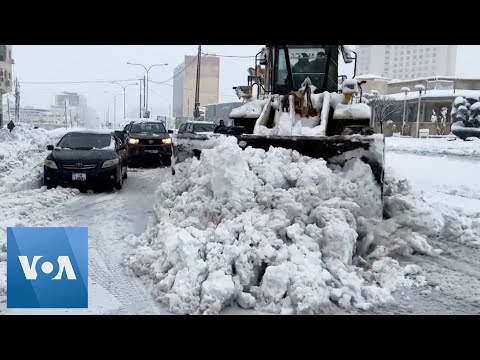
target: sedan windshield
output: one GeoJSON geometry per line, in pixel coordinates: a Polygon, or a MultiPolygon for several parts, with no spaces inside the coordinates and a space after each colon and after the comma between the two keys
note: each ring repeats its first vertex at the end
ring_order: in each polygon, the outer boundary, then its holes
{"type": "Polygon", "coordinates": [[[110,147],[112,139],[110,134],[103,134],[81,133],[70,133],[72,134],[67,134],[61,139],[57,145],[57,147],[70,149],[75,150],[89,150],[94,148],[99,149],[110,147]]]}
{"type": "Polygon", "coordinates": [[[194,132],[213,132],[215,128],[216,125],[214,124],[194,124],[194,132]]]}
{"type": "Polygon", "coordinates": [[[130,132],[133,133],[166,133],[166,129],[162,123],[136,123],[131,126],[131,128],[130,132]]]}

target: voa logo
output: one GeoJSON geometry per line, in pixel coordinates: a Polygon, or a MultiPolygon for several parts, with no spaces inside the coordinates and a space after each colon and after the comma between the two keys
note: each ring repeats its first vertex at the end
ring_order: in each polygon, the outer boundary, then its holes
{"type": "MultiPolygon", "coordinates": [[[[58,267],[58,271],[56,275],[51,280],[62,280],[62,274],[66,274],[66,279],[71,280],[77,280],[72,264],[68,256],[58,256],[57,261],[58,267]]],[[[34,256],[32,261],[30,264],[27,256],[18,256],[21,266],[27,280],[36,280],[38,275],[37,270],[37,265],[39,261],[44,256],[34,256]]],[[[43,273],[48,275],[54,271],[54,266],[50,261],[46,261],[41,264],[40,268],[43,273]]]]}
{"type": "Polygon", "coordinates": [[[84,227],[17,227],[7,229],[7,308],[88,308],[88,229],[84,227]]]}

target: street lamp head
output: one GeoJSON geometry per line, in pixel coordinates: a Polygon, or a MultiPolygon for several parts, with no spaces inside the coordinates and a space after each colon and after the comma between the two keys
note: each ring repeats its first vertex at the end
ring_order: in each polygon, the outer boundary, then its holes
{"type": "Polygon", "coordinates": [[[406,96],[410,91],[410,88],[406,87],[402,87],[401,90],[401,91],[405,93],[406,96]]]}
{"type": "Polygon", "coordinates": [[[415,86],[415,90],[416,88],[419,92],[420,93],[425,90],[425,86],[422,84],[418,84],[416,85],[415,86]]]}

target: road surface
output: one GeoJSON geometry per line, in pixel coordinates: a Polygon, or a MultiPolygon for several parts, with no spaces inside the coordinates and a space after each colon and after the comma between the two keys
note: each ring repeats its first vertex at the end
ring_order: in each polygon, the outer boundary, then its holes
{"type": "MultiPolygon", "coordinates": [[[[419,288],[401,289],[393,293],[397,303],[389,306],[377,308],[367,313],[382,314],[480,314],[480,246],[470,242],[461,243],[453,239],[444,239],[440,238],[429,242],[432,246],[444,250],[440,257],[433,257],[417,255],[399,259],[409,263],[416,263],[423,269],[423,273],[428,280],[429,286],[419,288]]],[[[413,188],[422,190],[428,203],[436,206],[451,207],[469,216],[477,219],[480,214],[480,198],[478,188],[478,180],[480,176],[480,159],[476,158],[449,156],[428,156],[388,152],[386,156],[387,171],[393,171],[397,177],[402,177],[409,180],[413,188]]]]}

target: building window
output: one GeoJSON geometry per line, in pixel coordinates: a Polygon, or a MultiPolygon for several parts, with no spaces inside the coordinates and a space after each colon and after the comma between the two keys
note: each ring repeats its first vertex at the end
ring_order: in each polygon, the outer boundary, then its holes
{"type": "Polygon", "coordinates": [[[9,73],[9,80],[11,80],[11,75],[12,75],[10,71],[9,73]]]}

